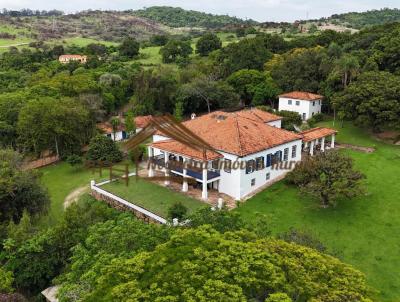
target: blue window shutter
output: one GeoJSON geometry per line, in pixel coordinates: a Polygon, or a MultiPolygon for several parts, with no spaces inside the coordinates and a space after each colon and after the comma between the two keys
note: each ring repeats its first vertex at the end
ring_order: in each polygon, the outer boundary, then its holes
{"type": "Polygon", "coordinates": [[[272,154],[268,154],[267,157],[267,162],[266,167],[270,167],[271,165],[271,160],[272,154]]]}

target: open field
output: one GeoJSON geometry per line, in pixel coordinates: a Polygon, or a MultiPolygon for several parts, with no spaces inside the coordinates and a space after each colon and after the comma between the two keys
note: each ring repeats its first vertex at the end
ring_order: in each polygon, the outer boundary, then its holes
{"type": "MultiPolygon", "coordinates": [[[[253,219],[257,212],[270,215],[272,231],[275,235],[293,228],[304,230],[313,234],[334,254],[344,261],[353,265],[366,274],[369,284],[381,292],[377,296],[377,300],[390,301],[400,301],[400,259],[399,255],[400,245],[400,188],[398,179],[400,174],[400,147],[388,145],[374,140],[366,133],[346,122],[344,129],[337,124],[339,133],[337,138],[339,142],[375,147],[377,151],[368,154],[349,150],[344,151],[354,159],[356,168],[362,171],[368,177],[365,181],[366,194],[357,198],[340,202],[336,208],[321,209],[316,202],[305,196],[301,196],[297,188],[287,185],[282,181],[255,196],[249,200],[238,209],[245,219],[253,219]]],[[[332,122],[324,122],[323,125],[332,126],[332,122]]]]}
{"type": "Polygon", "coordinates": [[[71,38],[67,38],[57,41],[59,43],[61,42],[66,44],[69,45],[76,45],[82,47],[92,43],[98,43],[103,44],[107,46],[116,46],[119,44],[117,43],[108,41],[98,40],[90,38],[77,37],[73,37],[71,38]]]}

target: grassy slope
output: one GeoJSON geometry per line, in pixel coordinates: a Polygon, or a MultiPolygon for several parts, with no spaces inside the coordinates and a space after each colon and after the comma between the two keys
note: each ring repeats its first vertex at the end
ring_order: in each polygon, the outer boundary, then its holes
{"type": "Polygon", "coordinates": [[[180,202],[186,206],[190,213],[201,207],[206,206],[202,202],[166,188],[148,181],[140,179],[136,181],[133,177],[127,188],[123,182],[114,182],[103,186],[102,188],[123,198],[135,204],[143,207],[163,217],[167,217],[168,210],[170,206],[177,202],[180,202]]]}
{"type": "MultiPolygon", "coordinates": [[[[400,241],[398,235],[400,231],[400,187],[398,183],[398,178],[400,174],[400,148],[384,144],[374,140],[361,130],[346,123],[345,128],[339,128],[338,141],[366,146],[376,146],[376,153],[369,154],[353,151],[344,151],[354,159],[356,168],[366,174],[367,178],[365,182],[367,194],[353,200],[341,202],[336,208],[326,209],[319,208],[316,202],[304,196],[300,196],[297,189],[280,182],[252,198],[237,210],[247,219],[252,219],[257,212],[265,213],[270,215],[274,234],[286,231],[291,227],[308,231],[314,234],[334,253],[344,261],[353,265],[360,270],[365,273],[370,284],[380,291],[377,299],[385,301],[400,301],[400,259],[399,255],[400,241]]],[[[331,127],[333,123],[322,123],[331,127]]]]}

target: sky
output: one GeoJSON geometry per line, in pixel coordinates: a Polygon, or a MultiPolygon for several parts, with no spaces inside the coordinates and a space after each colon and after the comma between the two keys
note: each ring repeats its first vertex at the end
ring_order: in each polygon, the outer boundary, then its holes
{"type": "Polygon", "coordinates": [[[336,13],[343,13],[351,11],[363,11],[387,7],[391,8],[400,7],[400,0],[296,0],[143,0],[139,1],[135,0],[33,0],[0,0],[0,8],[15,9],[27,8],[45,10],[57,9],[66,12],[74,12],[87,9],[110,9],[114,10],[137,9],[158,5],[159,6],[172,6],[218,14],[226,14],[243,18],[250,18],[259,21],[293,21],[306,18],[313,19],[329,16],[336,13]]]}

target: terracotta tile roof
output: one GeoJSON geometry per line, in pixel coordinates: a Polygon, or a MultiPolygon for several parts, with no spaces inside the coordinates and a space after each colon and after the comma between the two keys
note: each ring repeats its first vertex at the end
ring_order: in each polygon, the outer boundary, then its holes
{"type": "Polygon", "coordinates": [[[59,59],[70,59],[75,58],[77,59],[86,58],[86,56],[78,55],[61,55],[60,54],[59,59]]]}
{"type": "MultiPolygon", "coordinates": [[[[101,123],[98,123],[95,127],[106,134],[112,134],[113,132],[113,128],[110,122],[105,122],[101,123]]],[[[122,122],[117,128],[117,132],[121,131],[125,131],[125,126],[122,122]]]]}
{"type": "Polygon", "coordinates": [[[150,122],[152,118],[151,114],[146,116],[139,116],[135,117],[135,123],[137,128],[145,128],[150,122]]]}
{"type": "Polygon", "coordinates": [[[200,137],[216,150],[240,156],[244,156],[261,151],[292,141],[302,139],[302,136],[286,130],[278,128],[265,124],[262,118],[256,118],[248,113],[242,111],[229,113],[219,111],[201,116],[183,123],[187,128],[200,137]]]}
{"type": "Polygon", "coordinates": [[[259,121],[266,123],[283,119],[282,117],[262,110],[255,108],[253,109],[241,110],[241,111],[230,113],[232,114],[236,114],[241,117],[247,118],[252,120],[259,121]]]}
{"type": "MultiPolygon", "coordinates": [[[[185,156],[196,159],[203,160],[203,152],[200,150],[194,149],[174,140],[164,140],[166,141],[161,141],[150,144],[152,146],[158,149],[185,156]]],[[[208,150],[206,152],[206,156],[205,160],[214,160],[218,158],[222,158],[223,156],[219,153],[208,150]]]]}
{"type": "Polygon", "coordinates": [[[300,133],[303,137],[303,141],[306,142],[307,142],[334,134],[335,134],[338,132],[334,129],[321,127],[317,127],[317,128],[310,129],[302,132],[300,133]]]}
{"type": "Polygon", "coordinates": [[[291,92],[279,95],[279,97],[289,98],[296,99],[311,101],[323,99],[323,96],[321,95],[311,93],[307,92],[298,91],[294,91],[292,92],[291,92]]]}

